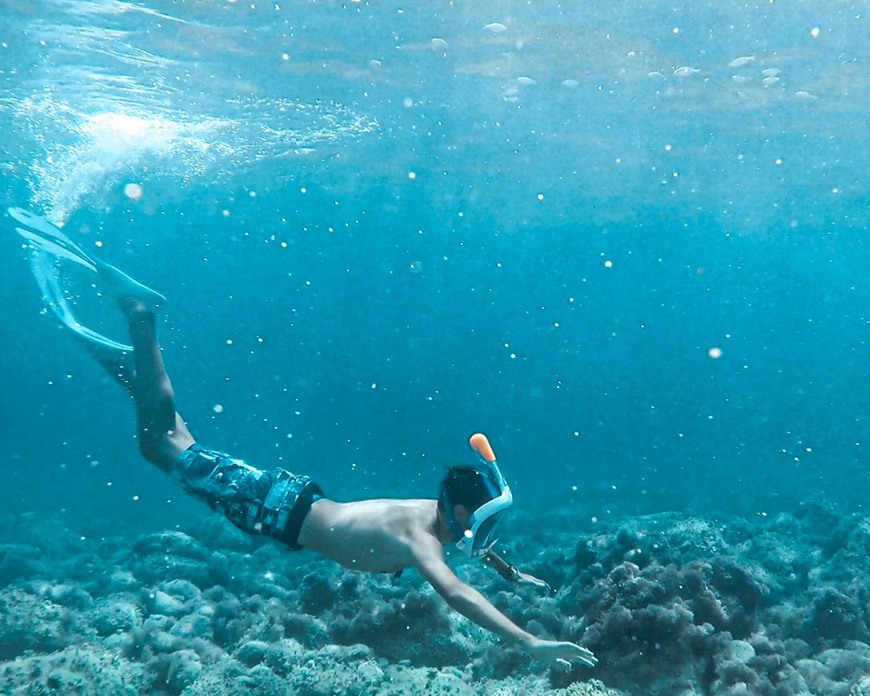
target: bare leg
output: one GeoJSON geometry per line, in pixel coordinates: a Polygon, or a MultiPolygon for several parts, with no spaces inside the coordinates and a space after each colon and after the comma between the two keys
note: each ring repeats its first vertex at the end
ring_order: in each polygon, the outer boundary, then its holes
{"type": "Polygon", "coordinates": [[[163,469],[169,471],[177,459],[194,441],[183,420],[175,409],[173,389],[163,364],[160,348],[156,338],[154,314],[141,302],[134,299],[121,300],[121,307],[127,319],[133,348],[133,371],[120,369],[116,366],[100,361],[133,396],[137,411],[139,445],[143,456],[163,469]]]}

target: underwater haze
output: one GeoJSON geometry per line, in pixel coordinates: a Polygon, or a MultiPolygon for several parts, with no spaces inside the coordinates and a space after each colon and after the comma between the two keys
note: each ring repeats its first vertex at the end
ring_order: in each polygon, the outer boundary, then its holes
{"type": "MultiPolygon", "coordinates": [[[[870,321],[868,226],[870,151],[870,5],[858,0],[459,2],[192,0],[7,0],[0,2],[0,202],[46,216],[85,248],[167,296],[157,326],[181,411],[198,441],[265,468],[279,466],[313,477],[330,498],[434,497],[447,465],[475,462],[466,442],[475,430],[488,434],[515,495],[514,516],[504,527],[511,559],[563,588],[554,600],[528,593],[514,614],[561,639],[583,641],[603,660],[598,670],[562,670],[465,651],[467,640],[490,640],[463,626],[415,580],[404,580],[427,609],[394,625],[418,624],[420,653],[405,654],[375,629],[300,629],[256,640],[291,640],[311,651],[327,645],[366,645],[373,665],[397,682],[414,668],[466,670],[452,687],[490,694],[509,678],[515,693],[544,693],[590,677],[630,694],[849,693],[870,670],[870,615],[864,556],[850,551],[864,546],[870,471],[870,383],[865,359],[870,321]],[[619,627],[605,600],[626,587],[614,574],[690,568],[711,582],[727,618],[718,623],[659,576],[669,613],[683,605],[697,620],[648,625],[643,637],[626,640],[647,614],[619,627]],[[716,541],[670,542],[672,555],[641,564],[636,557],[655,528],[693,535],[700,524],[716,541]],[[638,663],[638,639],[661,650],[661,670],[638,663]],[[728,572],[696,570],[713,556],[729,558],[728,572]],[[784,654],[793,682],[761,659],[784,654]],[[784,545],[750,545],[762,533],[784,545]],[[838,528],[841,548],[824,536],[838,528]],[[753,556],[763,546],[776,563],[753,556]]],[[[29,265],[30,251],[5,215],[0,220],[0,290],[8,300],[2,338],[0,419],[6,476],[0,490],[0,526],[8,543],[32,549],[32,565],[0,561],[7,607],[29,607],[34,579],[75,585],[64,563],[105,553],[76,540],[139,539],[196,530],[211,513],[138,455],[133,405],[47,312],[29,265]],[[46,552],[42,533],[61,534],[70,545],[46,552]]],[[[133,693],[215,693],[207,654],[189,644],[203,670],[156,668],[141,655],[123,654],[148,674],[122,678],[133,693]]],[[[82,274],[69,279],[71,293],[101,332],[126,341],[122,324],[82,274]]],[[[0,620],[0,660],[11,663],[60,653],[83,638],[29,643],[0,620]]],[[[332,584],[363,582],[375,612],[398,591],[388,583],[356,579],[313,563],[332,584]]],[[[271,560],[298,587],[309,556],[272,550],[271,560]]],[[[320,693],[273,667],[274,693],[320,693]]],[[[331,683],[322,693],[389,693],[373,676],[365,692],[331,683]]],[[[146,589],[171,579],[139,572],[115,557],[146,589]]],[[[117,585],[98,591],[79,579],[93,602],[120,593],[117,585]]],[[[209,639],[247,666],[237,641],[209,639]]],[[[645,605],[623,598],[622,610],[644,613],[645,605]]],[[[240,598],[255,591],[221,582],[240,598]]],[[[488,597],[505,589],[488,577],[488,597]]]]}

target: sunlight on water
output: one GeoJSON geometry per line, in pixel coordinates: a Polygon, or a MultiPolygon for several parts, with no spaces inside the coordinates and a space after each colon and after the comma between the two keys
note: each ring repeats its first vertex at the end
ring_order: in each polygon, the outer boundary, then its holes
{"type": "Polygon", "coordinates": [[[45,155],[34,161],[29,174],[33,205],[42,210],[51,221],[62,226],[86,196],[102,200],[108,190],[124,175],[136,175],[144,158],[159,158],[162,177],[179,178],[183,181],[207,175],[214,180],[232,176],[238,168],[265,159],[306,154],[319,145],[330,145],[374,131],[378,124],[339,105],[309,105],[280,100],[240,100],[230,106],[228,119],[179,112],[148,112],[148,103],[142,103],[140,112],[101,111],[91,115],[50,99],[23,99],[18,108],[34,139],[44,143],[45,155]],[[54,131],[51,137],[45,137],[48,130],[54,131]]]}

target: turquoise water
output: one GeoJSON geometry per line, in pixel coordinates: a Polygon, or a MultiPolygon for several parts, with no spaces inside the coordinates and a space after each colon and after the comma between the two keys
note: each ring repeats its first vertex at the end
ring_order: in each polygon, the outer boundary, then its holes
{"type": "MultiPolygon", "coordinates": [[[[429,3],[67,0],[18,1],[0,5],[0,201],[44,214],[91,251],[168,296],[158,327],[181,410],[198,440],[264,467],[281,466],[313,476],[331,497],[433,496],[446,465],[474,460],[465,442],[474,430],[488,433],[514,493],[519,513],[564,509],[579,530],[594,520],[671,511],[764,518],[815,501],[845,514],[864,511],[868,484],[868,262],[868,6],[858,2],[429,3]]],[[[2,329],[0,419],[6,476],[0,491],[2,515],[58,514],[72,530],[154,532],[199,520],[204,510],[138,456],[132,405],[45,312],[21,242],[4,216],[0,284],[7,306],[2,329]]],[[[92,299],[85,274],[72,283],[99,330],[124,338],[115,313],[92,299]]]]}
{"type": "MultiPolygon", "coordinates": [[[[314,475],[337,497],[431,492],[445,464],[468,457],[464,440],[471,430],[488,431],[524,506],[569,504],[598,515],[612,502],[649,509],[722,503],[765,509],[812,497],[861,506],[866,483],[867,373],[861,358],[868,327],[866,224],[866,20],[858,7],[845,3],[720,5],[620,4],[606,10],[560,3],[381,5],[362,3],[63,2],[7,3],[2,40],[3,201],[43,212],[100,255],[161,290],[169,299],[161,335],[183,412],[198,437],[262,463],[276,461],[314,475]],[[125,196],[127,184],[141,186],[141,197],[125,196]]],[[[7,454],[28,475],[9,481],[7,506],[85,511],[95,505],[154,513],[173,489],[136,459],[131,409],[45,317],[16,235],[6,235],[1,289],[14,298],[4,323],[3,437],[7,454]]]]}

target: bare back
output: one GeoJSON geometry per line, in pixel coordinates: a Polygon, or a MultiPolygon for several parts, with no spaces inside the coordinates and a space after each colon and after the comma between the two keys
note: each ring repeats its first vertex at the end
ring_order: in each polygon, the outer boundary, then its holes
{"type": "Polygon", "coordinates": [[[435,533],[437,501],[427,499],[379,499],[340,503],[321,498],[313,504],[300,530],[299,543],[304,547],[320,553],[347,568],[369,572],[395,572],[417,565],[422,548],[431,549],[441,546],[435,533]]]}

